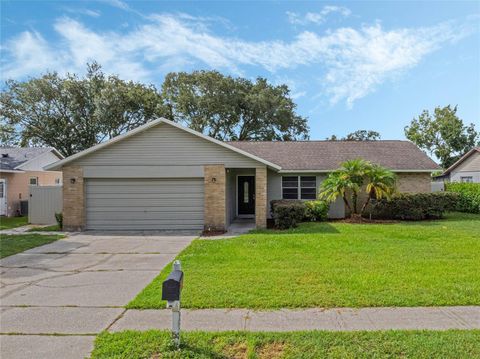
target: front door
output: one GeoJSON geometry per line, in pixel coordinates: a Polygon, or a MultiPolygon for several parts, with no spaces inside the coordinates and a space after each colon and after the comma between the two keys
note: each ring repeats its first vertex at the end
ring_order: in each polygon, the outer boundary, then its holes
{"type": "Polygon", "coordinates": [[[238,196],[237,200],[238,206],[238,216],[255,215],[255,176],[238,176],[238,196]]]}
{"type": "Polygon", "coordinates": [[[0,179],[0,215],[6,215],[7,213],[7,200],[6,183],[5,179],[0,179]]]}

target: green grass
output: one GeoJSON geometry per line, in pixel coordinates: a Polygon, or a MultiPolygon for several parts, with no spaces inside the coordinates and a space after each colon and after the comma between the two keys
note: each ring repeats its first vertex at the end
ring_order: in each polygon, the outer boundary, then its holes
{"type": "MultiPolygon", "coordinates": [[[[226,240],[196,240],[178,256],[185,273],[182,297],[182,306],[188,308],[244,308],[271,309],[287,307],[348,307],[415,306],[480,305],[480,215],[453,214],[444,220],[421,222],[406,222],[390,224],[350,224],[338,222],[324,223],[306,223],[295,229],[287,231],[265,230],[226,240]]],[[[161,299],[161,283],[172,268],[168,266],[127,307],[132,308],[164,308],[165,304],[161,299]]]]}
{"type": "Polygon", "coordinates": [[[43,227],[34,227],[28,230],[27,232],[47,232],[56,231],[60,231],[60,228],[58,224],[54,224],[56,225],[52,225],[43,227]]]}
{"type": "Polygon", "coordinates": [[[28,219],[27,217],[2,217],[4,216],[0,217],[0,230],[9,229],[10,229],[22,226],[27,225],[28,219]]]}
{"type": "Polygon", "coordinates": [[[223,358],[296,358],[300,359],[315,358],[456,358],[480,358],[480,331],[462,331],[458,330],[444,331],[394,331],[372,332],[325,332],[319,331],[280,333],[261,333],[227,332],[220,333],[190,332],[182,333],[180,350],[176,350],[171,346],[170,332],[152,330],[144,332],[128,331],[116,333],[102,333],[96,339],[92,359],[109,358],[223,358]]]}
{"type": "Polygon", "coordinates": [[[64,237],[63,235],[49,235],[29,234],[7,235],[2,234],[0,237],[0,258],[6,257],[14,254],[22,252],[28,249],[50,243],[64,237]]]}

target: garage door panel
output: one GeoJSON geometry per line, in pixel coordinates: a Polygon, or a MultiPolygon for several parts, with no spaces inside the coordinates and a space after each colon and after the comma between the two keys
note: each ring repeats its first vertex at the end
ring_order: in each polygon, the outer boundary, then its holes
{"type": "MultiPolygon", "coordinates": [[[[135,212],[146,212],[145,206],[130,206],[127,208],[111,206],[109,207],[98,207],[90,208],[87,214],[99,212],[110,212],[119,213],[128,212],[126,213],[135,212]]],[[[165,207],[166,206],[161,207],[150,206],[148,212],[158,212],[169,213],[173,210],[165,207]]],[[[192,206],[188,206],[182,207],[176,206],[176,211],[184,211],[189,212],[187,211],[193,210],[197,212],[202,212],[201,206],[192,208],[192,206]]]]}
{"type": "MultiPolygon", "coordinates": [[[[119,192],[129,194],[164,194],[171,193],[171,190],[167,187],[161,187],[148,185],[144,185],[126,186],[127,185],[119,186],[114,185],[110,186],[105,185],[97,186],[93,186],[89,190],[88,194],[92,195],[101,194],[118,194],[119,192]]],[[[173,184],[176,188],[181,189],[182,193],[188,194],[192,194],[203,193],[203,184],[199,185],[185,186],[177,186],[173,184]]]]}
{"type": "Polygon", "coordinates": [[[204,199],[203,193],[182,193],[181,195],[177,193],[123,193],[119,194],[111,193],[99,193],[97,194],[91,194],[87,196],[87,199],[93,199],[91,200],[100,199],[149,199],[156,200],[154,199],[163,200],[174,199],[176,200],[183,199],[187,200],[204,199]],[[180,195],[183,198],[179,198],[180,195]]]}
{"type": "Polygon", "coordinates": [[[86,179],[87,228],[101,230],[172,230],[181,229],[198,230],[203,228],[204,218],[204,187],[202,178],[195,178],[179,179],[86,179]]]}
{"type": "Polygon", "coordinates": [[[180,199],[170,198],[163,199],[153,198],[140,199],[130,198],[102,198],[88,199],[87,197],[87,203],[89,203],[89,206],[96,207],[94,206],[117,207],[124,206],[149,207],[153,206],[162,207],[197,207],[203,203],[202,199],[198,199],[178,198],[180,199]]]}
{"type": "MultiPolygon", "coordinates": [[[[198,220],[203,221],[203,214],[199,211],[195,212],[187,211],[183,212],[177,211],[172,212],[166,211],[159,212],[157,211],[153,212],[137,211],[134,217],[140,217],[145,220],[158,220],[161,218],[167,220],[181,220],[185,221],[194,220],[198,220]]],[[[113,211],[104,211],[100,213],[103,220],[136,220],[132,218],[132,212],[128,212],[124,211],[123,212],[113,211]]],[[[95,214],[93,215],[88,214],[87,218],[90,222],[94,222],[99,212],[91,212],[95,214]]]]}

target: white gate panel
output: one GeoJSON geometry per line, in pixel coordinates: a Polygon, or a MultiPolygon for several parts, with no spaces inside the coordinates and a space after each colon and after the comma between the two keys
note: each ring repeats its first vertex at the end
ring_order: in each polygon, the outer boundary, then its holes
{"type": "Polygon", "coordinates": [[[63,208],[62,193],[62,186],[30,186],[29,207],[28,211],[29,223],[34,224],[56,224],[55,213],[61,213],[63,208]]]}

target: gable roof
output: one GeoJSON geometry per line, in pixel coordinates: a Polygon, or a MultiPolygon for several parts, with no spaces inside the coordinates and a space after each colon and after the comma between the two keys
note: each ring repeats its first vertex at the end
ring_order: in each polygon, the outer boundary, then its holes
{"type": "Polygon", "coordinates": [[[52,152],[61,159],[64,157],[53,147],[0,147],[0,170],[5,171],[21,171],[20,167],[40,156],[48,152],[52,152]]]}
{"type": "Polygon", "coordinates": [[[160,124],[163,123],[177,128],[199,137],[235,152],[264,164],[273,169],[280,170],[280,166],[265,159],[255,156],[255,155],[230,145],[228,143],[220,141],[174,122],[168,120],[163,118],[159,118],[123,134],[113,138],[108,141],[99,144],[52,164],[45,167],[46,170],[57,170],[66,164],[79,159],[87,155],[102,149],[106,147],[140,133],[160,124]]]}
{"type": "Polygon", "coordinates": [[[281,141],[271,142],[229,142],[230,145],[272,162],[276,163],[282,167],[281,172],[307,171],[314,172],[329,172],[338,168],[341,163],[347,160],[361,158],[399,172],[431,172],[441,168],[415,145],[410,141],[387,140],[378,141],[291,141],[285,142],[281,141]]]}
{"type": "Polygon", "coordinates": [[[442,175],[442,176],[447,175],[454,169],[464,162],[467,159],[472,155],[477,152],[480,153],[480,147],[474,147],[448,168],[447,169],[442,175]]]}

